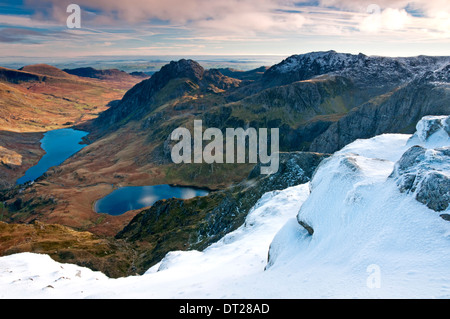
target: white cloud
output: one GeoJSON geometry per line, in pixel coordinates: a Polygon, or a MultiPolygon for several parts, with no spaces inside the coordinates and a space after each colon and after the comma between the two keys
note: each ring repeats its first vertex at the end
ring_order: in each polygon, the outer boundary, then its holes
{"type": "Polygon", "coordinates": [[[371,13],[361,21],[360,26],[360,30],[366,32],[376,32],[386,30],[400,30],[406,27],[413,20],[411,15],[410,15],[403,9],[396,9],[388,8],[382,11],[371,13]]]}

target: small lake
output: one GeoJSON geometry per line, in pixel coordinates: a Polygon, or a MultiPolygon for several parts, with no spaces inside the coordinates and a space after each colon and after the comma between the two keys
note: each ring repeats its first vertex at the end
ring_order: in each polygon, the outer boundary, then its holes
{"type": "Polygon", "coordinates": [[[128,211],[147,207],[153,205],[157,200],[173,198],[187,199],[199,196],[204,196],[208,194],[208,191],[189,187],[183,187],[167,185],[163,184],[164,185],[142,186],[131,186],[119,188],[103,198],[97,201],[94,208],[97,213],[106,213],[112,215],[120,215],[128,211]]]}
{"type": "Polygon", "coordinates": [[[21,184],[35,180],[44,174],[51,167],[60,165],[62,163],[68,158],[86,146],[81,144],[82,138],[89,134],[86,132],[68,128],[66,129],[61,129],[49,131],[45,133],[41,141],[41,147],[46,153],[40,160],[38,164],[28,169],[24,176],[18,179],[16,183],[21,184]]]}

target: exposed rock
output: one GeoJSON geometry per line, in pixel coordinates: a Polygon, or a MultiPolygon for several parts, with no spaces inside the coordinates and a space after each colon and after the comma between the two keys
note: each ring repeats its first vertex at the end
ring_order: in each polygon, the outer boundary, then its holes
{"type": "MultiPolygon", "coordinates": [[[[436,172],[432,172],[425,175],[423,178],[417,191],[416,199],[420,202],[426,205],[431,209],[435,211],[443,211],[447,209],[449,205],[450,201],[450,178],[447,176],[436,172]]],[[[447,159],[450,160],[450,157],[447,159]]]]}
{"type": "Polygon", "coordinates": [[[431,209],[437,211],[443,211],[448,208],[450,201],[450,177],[447,175],[450,170],[450,147],[441,148],[428,150],[420,146],[414,146],[407,151],[396,164],[393,172],[390,177],[395,179],[400,191],[413,194],[418,201],[426,205],[431,209]]]}
{"type": "Polygon", "coordinates": [[[315,139],[311,144],[310,151],[323,152],[331,153],[336,151],[348,144],[359,138],[368,138],[385,133],[403,133],[412,134],[418,121],[423,117],[430,114],[441,115],[447,115],[449,112],[450,98],[450,86],[446,84],[426,82],[422,79],[418,79],[401,88],[390,93],[372,100],[354,109],[339,120],[331,125],[326,131],[315,139]]]}
{"type": "Polygon", "coordinates": [[[309,225],[305,222],[301,220],[298,221],[298,222],[301,226],[306,229],[309,235],[313,235],[314,233],[314,229],[309,225]]]}

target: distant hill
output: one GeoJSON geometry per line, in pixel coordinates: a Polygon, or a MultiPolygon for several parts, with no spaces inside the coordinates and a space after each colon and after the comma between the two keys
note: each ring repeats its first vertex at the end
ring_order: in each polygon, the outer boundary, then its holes
{"type": "Polygon", "coordinates": [[[60,69],[50,65],[44,64],[35,64],[33,65],[28,65],[21,68],[19,70],[26,72],[42,75],[46,76],[50,76],[60,78],[65,78],[67,79],[74,78],[69,74],[60,69]]]}
{"type": "Polygon", "coordinates": [[[244,71],[231,68],[219,68],[218,71],[227,76],[242,80],[248,80],[252,81],[259,80],[267,70],[270,67],[266,66],[262,66],[260,67],[252,70],[244,71]]]}
{"type": "Polygon", "coordinates": [[[133,72],[133,74],[128,73],[117,69],[108,69],[100,70],[90,67],[82,67],[84,68],[66,69],[62,70],[69,74],[76,75],[81,77],[94,78],[104,80],[116,80],[114,81],[123,80],[128,80],[131,78],[145,78],[150,77],[142,72],[133,72]]]}

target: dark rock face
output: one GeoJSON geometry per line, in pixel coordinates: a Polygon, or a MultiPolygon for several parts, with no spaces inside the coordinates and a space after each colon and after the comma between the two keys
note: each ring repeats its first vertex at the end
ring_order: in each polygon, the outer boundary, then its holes
{"type": "Polygon", "coordinates": [[[280,153],[280,163],[278,172],[272,175],[259,175],[259,165],[255,166],[248,178],[239,184],[224,190],[213,192],[206,196],[187,200],[173,199],[158,201],[150,208],[137,215],[116,237],[139,243],[146,247],[146,256],[140,262],[144,271],[164,257],[167,252],[174,250],[203,249],[221,238],[227,233],[236,229],[242,225],[249,211],[261,197],[266,192],[277,190],[308,182],[319,163],[330,155],[302,152],[280,153]],[[147,247],[146,243],[151,245],[151,249],[147,247]]]}
{"type": "Polygon", "coordinates": [[[437,172],[432,172],[423,177],[415,199],[424,204],[431,209],[435,211],[442,211],[446,210],[449,205],[450,199],[450,178],[447,176],[437,172]]]}
{"type": "MultiPolygon", "coordinates": [[[[312,236],[314,233],[314,229],[309,225],[305,222],[300,220],[298,222],[308,233],[308,234],[312,236]]],[[[269,260],[270,262],[270,257],[269,260]]]]}
{"type": "Polygon", "coordinates": [[[417,80],[398,90],[391,94],[384,97],[379,100],[372,100],[351,111],[345,116],[338,121],[334,123],[322,134],[315,139],[311,144],[310,151],[323,152],[331,153],[336,151],[348,144],[359,138],[368,138],[385,133],[413,133],[417,122],[423,117],[427,115],[445,115],[449,113],[450,97],[450,88],[448,85],[436,84],[429,82],[422,82],[422,80],[417,80]]]}

